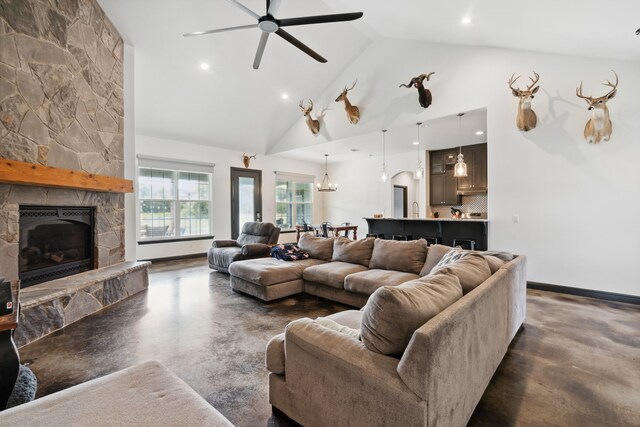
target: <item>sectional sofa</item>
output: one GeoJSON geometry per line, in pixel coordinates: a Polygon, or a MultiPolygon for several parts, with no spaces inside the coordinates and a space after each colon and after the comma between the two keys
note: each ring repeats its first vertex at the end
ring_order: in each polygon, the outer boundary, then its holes
{"type": "Polygon", "coordinates": [[[268,301],[299,292],[314,294],[363,309],[339,312],[325,318],[295,320],[287,326],[285,332],[274,337],[267,345],[266,366],[269,372],[269,398],[272,405],[300,424],[307,426],[335,425],[364,426],[406,425],[437,426],[465,426],[525,318],[526,306],[526,257],[499,253],[465,251],[438,245],[427,247],[424,241],[400,242],[371,239],[352,242],[342,238],[323,240],[303,236],[299,246],[312,254],[311,258],[290,263],[267,259],[233,263],[230,267],[232,289],[253,295],[268,301]]]}

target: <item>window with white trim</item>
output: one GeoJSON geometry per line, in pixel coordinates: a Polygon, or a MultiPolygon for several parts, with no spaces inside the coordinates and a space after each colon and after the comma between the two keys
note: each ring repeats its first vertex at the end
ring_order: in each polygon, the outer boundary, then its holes
{"type": "Polygon", "coordinates": [[[313,223],[313,204],[314,176],[294,174],[281,172],[276,172],[276,225],[283,230],[290,230],[295,228],[295,225],[309,224],[313,223]]]}
{"type": "Polygon", "coordinates": [[[212,236],[212,180],[213,164],[185,163],[161,159],[139,156],[137,185],[138,189],[139,241],[146,241],[182,239],[212,236]]]}

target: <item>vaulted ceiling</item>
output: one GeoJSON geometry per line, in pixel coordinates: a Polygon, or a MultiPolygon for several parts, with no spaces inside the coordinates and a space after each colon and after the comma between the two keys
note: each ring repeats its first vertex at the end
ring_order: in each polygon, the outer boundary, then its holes
{"type": "MultiPolygon", "coordinates": [[[[347,82],[335,82],[336,77],[370,44],[383,37],[461,44],[490,46],[640,61],[640,37],[633,34],[640,25],[640,0],[620,0],[608,3],[592,0],[538,0],[534,1],[470,0],[463,2],[441,2],[418,0],[396,0],[392,2],[353,0],[297,1],[283,0],[277,18],[357,11],[364,11],[364,18],[353,22],[293,27],[288,31],[329,60],[321,65],[281,39],[271,36],[259,70],[251,69],[260,34],[258,28],[189,38],[181,36],[188,32],[255,23],[253,19],[225,0],[99,0],[100,4],[121,33],[126,42],[135,48],[135,76],[136,132],[143,134],[265,154],[301,116],[297,105],[300,98],[312,98],[333,85],[338,90],[347,82]],[[467,15],[472,22],[465,25],[460,22],[467,15]],[[202,62],[211,65],[208,70],[200,69],[202,62]],[[289,99],[282,99],[282,93],[289,94],[289,99]]],[[[259,15],[264,14],[265,0],[240,0],[259,15]]]]}

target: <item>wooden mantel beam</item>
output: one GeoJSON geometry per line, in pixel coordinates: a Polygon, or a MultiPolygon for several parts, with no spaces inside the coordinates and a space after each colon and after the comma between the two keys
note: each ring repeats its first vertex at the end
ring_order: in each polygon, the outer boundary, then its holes
{"type": "Polygon", "coordinates": [[[129,180],[101,175],[88,173],[81,171],[44,166],[36,164],[17,161],[8,159],[0,158],[0,183],[35,186],[71,189],[101,192],[126,193],[133,192],[133,182],[129,180]]]}

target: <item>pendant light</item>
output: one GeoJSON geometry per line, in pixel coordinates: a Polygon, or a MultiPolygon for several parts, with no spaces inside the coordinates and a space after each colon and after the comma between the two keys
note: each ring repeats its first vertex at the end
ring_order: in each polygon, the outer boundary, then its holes
{"type": "Polygon", "coordinates": [[[420,148],[420,127],[422,123],[418,121],[417,125],[418,133],[418,138],[417,142],[418,150],[417,155],[418,153],[418,161],[416,167],[414,171],[414,179],[419,179],[423,178],[424,174],[424,169],[422,164],[420,148]]]}
{"type": "Polygon", "coordinates": [[[467,166],[464,161],[464,157],[461,151],[462,141],[463,140],[462,135],[462,117],[465,113],[458,113],[459,121],[459,142],[460,144],[459,153],[457,157],[457,162],[454,168],[454,177],[467,177],[467,166]]]}
{"type": "Polygon", "coordinates": [[[388,178],[388,174],[386,168],[386,150],[385,137],[387,130],[383,128],[382,132],[383,150],[383,158],[381,176],[380,178],[382,182],[387,182],[388,178]]]}
{"type": "Polygon", "coordinates": [[[335,192],[338,188],[338,184],[332,184],[328,175],[328,154],[325,154],[325,173],[322,182],[317,184],[317,190],[320,192],[335,192]]]}

